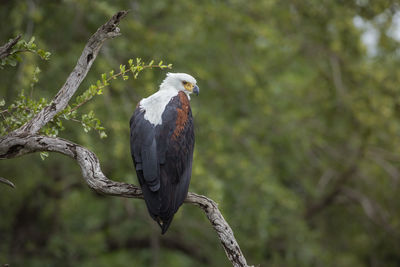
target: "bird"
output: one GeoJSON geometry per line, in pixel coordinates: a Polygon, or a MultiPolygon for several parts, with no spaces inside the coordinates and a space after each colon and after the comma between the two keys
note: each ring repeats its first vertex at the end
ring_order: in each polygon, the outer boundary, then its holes
{"type": "Polygon", "coordinates": [[[139,102],[130,120],[130,142],[131,154],[138,179],[148,211],[153,220],[157,222],[161,229],[161,234],[165,234],[169,227],[175,214],[187,196],[192,170],[193,155],[195,139],[193,119],[190,104],[190,98],[191,94],[199,95],[199,89],[195,78],[185,73],[167,73],[157,92],[139,102]]]}

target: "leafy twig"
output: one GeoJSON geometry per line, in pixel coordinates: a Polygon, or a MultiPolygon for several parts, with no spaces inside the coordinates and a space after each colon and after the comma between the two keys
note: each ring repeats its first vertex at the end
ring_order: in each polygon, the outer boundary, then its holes
{"type": "Polygon", "coordinates": [[[21,34],[19,34],[16,38],[12,39],[11,39],[4,45],[0,47],[0,60],[1,60],[6,57],[10,54],[12,49],[17,43],[21,37],[21,34]]]}
{"type": "Polygon", "coordinates": [[[69,110],[69,115],[75,111],[88,102],[93,96],[102,94],[104,88],[110,85],[110,81],[116,79],[121,76],[125,80],[129,79],[129,75],[125,75],[130,72],[132,73],[134,79],[137,79],[139,73],[145,69],[150,69],[154,68],[167,69],[165,68],[171,69],[173,64],[163,65],[163,61],[160,61],[158,65],[155,65],[153,60],[147,65],[143,62],[142,62],[140,58],[136,58],[136,65],[133,64],[133,59],[128,59],[128,68],[126,68],[126,65],[120,65],[120,72],[115,74],[113,70],[109,72],[109,77],[106,72],[101,75],[101,82],[99,79],[96,84],[91,85],[88,90],[81,95],[77,97],[77,103],[75,103],[73,107],[69,110]]]}
{"type": "Polygon", "coordinates": [[[17,62],[21,61],[20,53],[26,52],[30,52],[38,55],[41,59],[45,60],[49,60],[51,53],[43,50],[44,49],[38,49],[36,44],[34,42],[36,37],[32,37],[28,43],[24,40],[20,40],[21,34],[14,39],[9,41],[7,44],[0,48],[0,68],[5,65],[16,66],[17,62]]]}

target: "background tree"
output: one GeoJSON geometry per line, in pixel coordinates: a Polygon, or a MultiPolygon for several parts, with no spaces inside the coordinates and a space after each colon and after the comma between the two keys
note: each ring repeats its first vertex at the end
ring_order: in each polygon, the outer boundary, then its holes
{"type": "MultiPolygon", "coordinates": [[[[4,42],[22,32],[26,41],[34,34],[38,46],[52,54],[50,62],[32,54],[24,54],[24,60],[14,68],[6,67],[1,71],[0,98],[5,100],[5,109],[17,98],[21,91],[35,99],[52,97],[65,80],[88,37],[106,19],[120,9],[132,9],[120,28],[125,37],[106,44],[81,88],[81,93],[103,73],[136,56],[174,63],[174,71],[193,73],[202,89],[201,97],[192,102],[196,125],[196,148],[191,190],[209,196],[221,204],[220,208],[231,225],[249,262],[272,266],[397,266],[399,261],[399,140],[399,80],[398,27],[399,7],[396,1],[259,1],[205,1],[199,4],[195,1],[28,1],[2,1],[0,16],[8,25],[0,28],[0,39],[4,42]],[[31,87],[37,65],[41,70],[38,83],[31,87]],[[374,41],[369,47],[361,40],[374,41]]],[[[18,186],[17,191],[0,185],[0,262],[31,266],[55,265],[60,266],[126,266],[127,262],[136,266],[206,266],[229,266],[224,253],[214,253],[219,241],[200,211],[183,207],[177,215],[167,237],[160,237],[156,228],[151,228],[143,202],[126,199],[108,198],[88,193],[75,162],[53,154],[43,162],[37,154],[0,162],[0,176],[12,179],[18,186]],[[199,249],[189,249],[194,242],[199,249]]],[[[93,110],[103,123],[108,138],[101,139],[95,131],[85,132],[73,121],[66,122],[60,135],[88,147],[100,157],[104,172],[113,177],[125,177],[127,182],[137,182],[126,146],[128,139],[128,121],[138,101],[153,92],[164,77],[164,71],[144,72],[139,81],[115,81],[104,93],[104,97],[94,99],[82,107],[85,114],[93,110]]]]}

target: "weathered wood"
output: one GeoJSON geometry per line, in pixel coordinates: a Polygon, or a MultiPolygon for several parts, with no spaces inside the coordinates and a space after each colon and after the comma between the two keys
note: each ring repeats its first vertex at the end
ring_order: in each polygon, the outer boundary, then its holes
{"type": "MultiPolygon", "coordinates": [[[[90,38],[76,66],[49,106],[44,108],[26,124],[5,136],[0,137],[0,159],[9,159],[25,155],[31,153],[44,151],[61,153],[77,161],[82,171],[82,175],[85,181],[91,189],[101,194],[130,198],[143,198],[141,189],[137,186],[126,183],[113,181],[107,178],[102,171],[99,160],[93,152],[82,146],[61,138],[56,138],[40,135],[37,132],[58,113],[64,109],[89,70],[99,51],[104,41],[108,39],[119,35],[119,29],[116,27],[120,20],[126,15],[127,11],[121,11],[114,15],[111,20],[98,29],[96,33],[90,38]]],[[[239,246],[229,225],[225,220],[214,201],[204,196],[195,194],[189,192],[185,202],[196,205],[204,211],[216,232],[220,240],[228,258],[234,267],[243,267],[248,266],[239,246]]]]}
{"type": "Polygon", "coordinates": [[[235,267],[244,266],[248,266],[245,258],[234,236],[234,234],[228,223],[227,223],[222,214],[219,210],[216,202],[204,196],[189,192],[185,202],[193,204],[201,208],[206,214],[214,229],[217,233],[219,239],[223,247],[228,258],[235,267]]]}

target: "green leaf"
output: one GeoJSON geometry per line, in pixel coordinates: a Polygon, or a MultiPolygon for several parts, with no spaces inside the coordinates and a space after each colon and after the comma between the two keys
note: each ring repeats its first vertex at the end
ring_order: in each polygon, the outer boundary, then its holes
{"type": "Polygon", "coordinates": [[[8,64],[13,67],[15,67],[17,65],[17,61],[15,60],[10,59],[12,60],[8,61],[8,64]]]}
{"type": "Polygon", "coordinates": [[[107,138],[107,134],[103,131],[102,130],[99,134],[101,139],[107,138]]]}
{"type": "Polygon", "coordinates": [[[35,40],[35,38],[33,35],[30,40],[27,44],[28,45],[32,45],[35,40]]]}
{"type": "Polygon", "coordinates": [[[107,77],[106,73],[103,73],[101,76],[101,77],[103,81],[103,83],[106,83],[107,77]]]}
{"type": "Polygon", "coordinates": [[[44,160],[49,157],[49,153],[47,152],[40,152],[40,156],[42,160],[44,160]]]}

